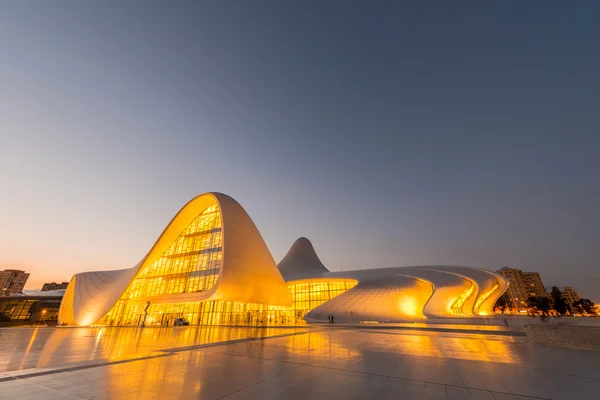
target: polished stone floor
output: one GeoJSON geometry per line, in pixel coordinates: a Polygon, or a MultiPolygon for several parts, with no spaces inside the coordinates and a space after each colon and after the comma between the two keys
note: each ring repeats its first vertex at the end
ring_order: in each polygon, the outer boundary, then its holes
{"type": "Polygon", "coordinates": [[[320,326],[303,328],[271,328],[265,329],[213,327],[169,328],[22,328],[0,329],[0,398],[55,399],[174,399],[186,398],[209,399],[460,399],[597,399],[600,392],[600,354],[596,352],[555,349],[527,343],[526,338],[516,332],[456,332],[429,330],[417,331],[396,327],[391,329],[320,326]]]}

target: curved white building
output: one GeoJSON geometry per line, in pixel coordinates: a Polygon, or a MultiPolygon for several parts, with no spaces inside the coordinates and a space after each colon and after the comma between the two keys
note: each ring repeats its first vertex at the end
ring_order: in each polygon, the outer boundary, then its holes
{"type": "Polygon", "coordinates": [[[122,270],[79,273],[71,279],[59,311],[59,323],[70,325],[169,325],[177,318],[184,318],[192,324],[290,324],[302,319],[309,321],[324,321],[332,314],[339,322],[383,321],[401,321],[430,318],[465,317],[492,314],[495,301],[509,287],[505,278],[486,270],[466,267],[440,266],[408,267],[339,272],[331,272],[322,264],[308,238],[299,238],[281,262],[276,265],[258,230],[244,209],[232,197],[219,193],[207,193],[194,198],[181,209],[168,225],[148,253],[135,267],[122,270]]]}

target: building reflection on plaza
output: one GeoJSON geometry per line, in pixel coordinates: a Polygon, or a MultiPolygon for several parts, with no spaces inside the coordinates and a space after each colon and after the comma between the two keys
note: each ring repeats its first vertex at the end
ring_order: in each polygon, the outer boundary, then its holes
{"type": "Polygon", "coordinates": [[[314,363],[328,363],[334,360],[344,360],[352,365],[352,360],[362,359],[369,352],[390,351],[394,353],[447,360],[456,359],[502,363],[519,363],[517,339],[493,334],[448,334],[437,332],[407,332],[400,330],[389,331],[357,330],[353,331],[334,328],[317,329],[308,327],[302,328],[277,328],[204,326],[177,328],[129,328],[103,327],[46,329],[42,328],[3,331],[1,338],[5,345],[2,358],[8,360],[3,367],[7,371],[28,368],[60,367],[71,364],[86,363],[100,360],[105,361],[131,360],[146,357],[162,357],[185,353],[187,357],[197,357],[203,351],[210,351],[210,344],[230,345],[226,351],[243,355],[249,350],[265,349],[259,339],[271,338],[269,343],[277,343],[278,360],[292,359],[314,363]],[[21,342],[25,334],[29,335],[27,345],[13,347],[11,343],[21,342]],[[246,341],[245,345],[235,346],[237,341],[246,341]]]}

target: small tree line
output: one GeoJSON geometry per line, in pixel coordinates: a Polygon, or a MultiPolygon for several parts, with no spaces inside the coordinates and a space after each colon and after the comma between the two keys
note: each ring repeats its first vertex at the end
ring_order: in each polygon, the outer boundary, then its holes
{"type": "MultiPolygon", "coordinates": [[[[564,315],[578,313],[578,314],[597,315],[594,308],[595,304],[589,299],[583,298],[571,304],[565,300],[562,293],[558,287],[554,286],[549,297],[545,296],[530,296],[527,300],[527,305],[529,308],[529,313],[533,315],[540,315],[545,316],[549,315],[552,309],[557,315],[564,315]]],[[[497,300],[495,307],[499,309],[502,314],[512,309],[512,301],[507,291],[497,300]]]]}

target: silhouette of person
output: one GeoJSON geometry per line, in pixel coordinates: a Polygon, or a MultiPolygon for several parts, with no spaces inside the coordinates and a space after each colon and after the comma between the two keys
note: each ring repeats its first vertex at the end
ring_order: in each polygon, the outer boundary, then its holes
{"type": "Polygon", "coordinates": [[[334,324],[334,315],[331,315],[331,323],[334,324]]]}

